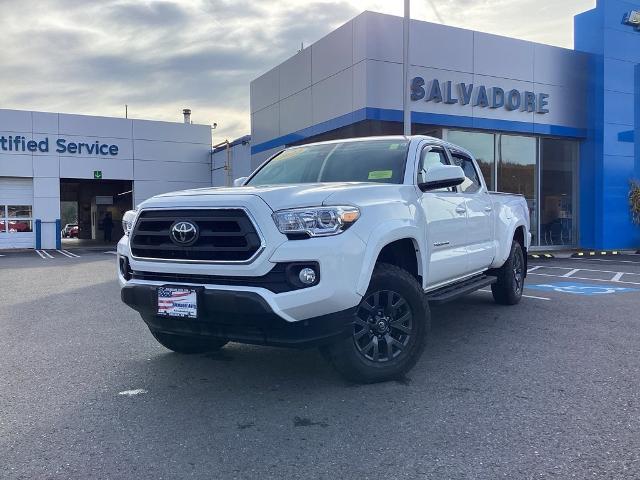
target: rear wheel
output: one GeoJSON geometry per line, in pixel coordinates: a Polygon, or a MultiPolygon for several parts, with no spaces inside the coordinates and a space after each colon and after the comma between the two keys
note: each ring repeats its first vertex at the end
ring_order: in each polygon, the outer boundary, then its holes
{"type": "Polygon", "coordinates": [[[497,282],[492,285],[492,293],[496,303],[506,305],[514,305],[520,302],[523,293],[525,274],[525,266],[524,255],[522,247],[518,241],[514,240],[512,244],[510,255],[506,262],[497,272],[497,282]]]}
{"type": "Polygon", "coordinates": [[[193,354],[209,352],[219,350],[229,342],[225,340],[211,339],[191,337],[165,333],[151,330],[152,334],[157,341],[166,348],[177,353],[186,354],[193,354]]]}
{"type": "Polygon", "coordinates": [[[428,303],[421,287],[413,276],[404,270],[392,265],[382,263],[376,266],[368,289],[356,312],[352,334],[326,348],[324,354],[341,374],[349,380],[359,383],[374,383],[400,377],[410,370],[418,360],[423,352],[430,323],[428,303]]]}

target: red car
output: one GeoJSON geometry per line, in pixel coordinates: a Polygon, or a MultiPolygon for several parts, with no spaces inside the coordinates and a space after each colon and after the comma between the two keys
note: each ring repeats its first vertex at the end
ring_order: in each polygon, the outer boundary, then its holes
{"type": "Polygon", "coordinates": [[[16,220],[12,221],[8,221],[8,231],[13,233],[18,232],[32,232],[31,222],[23,220],[16,220]]]}

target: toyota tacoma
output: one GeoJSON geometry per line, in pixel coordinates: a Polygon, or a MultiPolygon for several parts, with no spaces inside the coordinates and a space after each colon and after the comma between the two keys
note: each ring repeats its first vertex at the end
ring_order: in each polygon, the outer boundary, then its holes
{"type": "Polygon", "coordinates": [[[229,342],[292,347],[319,347],[324,356],[349,380],[366,383],[398,378],[414,366],[425,348],[430,326],[430,304],[450,301],[477,290],[490,287],[496,303],[512,306],[520,301],[527,272],[526,255],[531,241],[528,205],[522,196],[489,192],[475,158],[463,148],[427,136],[394,136],[339,140],[284,148],[232,188],[206,188],[163,194],[145,201],[123,217],[125,235],[117,246],[121,299],[140,314],[153,336],[168,349],[184,354],[218,350],[229,342]]]}

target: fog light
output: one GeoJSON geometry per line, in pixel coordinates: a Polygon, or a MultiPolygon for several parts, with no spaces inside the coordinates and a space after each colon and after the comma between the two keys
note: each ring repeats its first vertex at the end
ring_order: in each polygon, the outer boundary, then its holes
{"type": "Polygon", "coordinates": [[[301,269],[299,273],[299,280],[305,285],[309,285],[313,284],[316,280],[316,272],[311,268],[306,267],[306,268],[301,269]]]}

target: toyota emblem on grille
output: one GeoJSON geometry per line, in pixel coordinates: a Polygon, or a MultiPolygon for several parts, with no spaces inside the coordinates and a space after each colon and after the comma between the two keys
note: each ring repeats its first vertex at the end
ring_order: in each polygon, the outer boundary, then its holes
{"type": "Polygon", "coordinates": [[[199,237],[199,233],[197,225],[190,221],[177,221],[170,227],[170,238],[176,245],[183,246],[189,246],[195,243],[199,237]]]}

